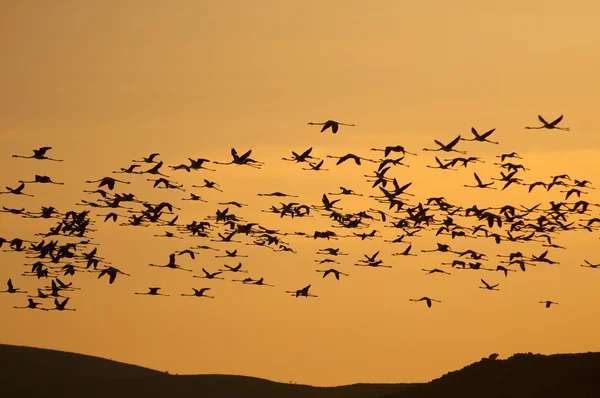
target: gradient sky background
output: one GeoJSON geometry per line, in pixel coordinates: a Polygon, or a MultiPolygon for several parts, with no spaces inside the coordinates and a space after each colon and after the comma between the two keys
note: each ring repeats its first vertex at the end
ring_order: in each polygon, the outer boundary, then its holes
{"type": "MultiPolygon", "coordinates": [[[[35,199],[0,195],[0,205],[36,211],[43,205],[82,210],[75,202],[94,199],[80,191],[95,188],[84,181],[98,179],[154,151],[170,166],[195,156],[228,162],[230,148],[253,149],[253,158],[267,163],[262,170],[220,166],[216,172],[170,172],[171,179],[187,185],[201,184],[204,177],[219,182],[225,193],[193,189],[210,203],[180,202],[188,193],[153,190],[143,176],[127,176],[133,184],[115,188],[156,203],[166,200],[183,207],[179,221],[188,222],[215,214],[219,201],[238,200],[251,206],[233,211],[246,219],[291,232],[331,228],[325,217],[291,219],[258,212],[280,202],[275,198],[257,198],[256,192],[281,191],[300,195],[299,202],[319,205],[321,194],[346,186],[365,194],[375,194],[361,175],[370,174],[373,166],[332,165],[328,173],[309,173],[279,159],[312,146],[316,156],[356,154],[375,157],[370,147],[401,144],[420,156],[405,159],[411,167],[392,170],[400,182],[413,182],[414,202],[438,195],[459,206],[516,204],[531,205],[565,198],[559,191],[526,193],[526,187],[511,187],[502,193],[469,190],[474,169],[486,181],[499,172],[492,164],[495,155],[516,150],[529,170],[521,176],[529,182],[565,172],[575,178],[599,182],[599,58],[596,51],[600,5],[592,1],[413,2],[405,1],[173,1],[139,0],[107,4],[103,1],[3,2],[0,6],[0,153],[1,185],[16,186],[18,180],[45,173],[66,186],[27,185],[35,199]],[[446,143],[459,134],[468,138],[471,125],[482,131],[496,127],[493,137],[502,144],[460,143],[459,147],[488,162],[453,173],[424,168],[434,156],[420,151],[438,139],[446,143]],[[563,113],[571,132],[522,129],[537,124],[538,113],[551,120],[563,113]],[[49,155],[66,161],[55,163],[10,158],[46,144],[53,147],[49,155]],[[306,122],[329,119],[357,124],[326,135],[306,122]]],[[[169,252],[208,242],[195,239],[175,240],[155,238],[164,228],[123,228],[95,217],[100,254],[132,277],[119,277],[113,286],[89,273],[72,279],[82,290],[71,294],[70,304],[77,312],[62,313],[12,310],[25,302],[22,296],[0,295],[0,342],[80,352],[181,374],[216,373],[238,374],[318,385],[334,385],[361,382],[424,382],[498,351],[502,358],[518,352],[558,353],[600,350],[600,323],[594,315],[600,303],[595,270],[578,267],[584,259],[600,263],[596,233],[567,231],[556,240],[569,250],[551,249],[549,256],[561,265],[543,265],[510,275],[453,270],[452,275],[423,275],[420,268],[433,268],[454,257],[437,253],[408,258],[390,256],[406,247],[353,239],[325,242],[290,236],[284,238],[299,254],[273,253],[261,247],[238,246],[251,257],[242,262],[254,276],[276,285],[273,289],[191,278],[187,273],[146,267],[148,263],[166,263],[169,252]],[[315,273],[316,248],[339,247],[350,254],[337,268],[351,275],[338,282],[315,273]],[[355,261],[378,250],[391,269],[366,269],[351,266],[355,261]],[[283,293],[311,283],[318,299],[295,300],[283,293]],[[216,300],[197,300],[178,296],[200,286],[211,287],[216,300]],[[172,297],[134,296],[156,284],[172,297]],[[444,301],[430,309],[407,299],[428,296],[444,301]],[[478,289],[479,278],[500,283],[500,293],[478,289]],[[537,301],[548,299],[561,303],[547,311],[537,301]]],[[[485,239],[453,240],[428,233],[412,240],[413,250],[430,249],[445,241],[457,250],[471,248],[487,254],[495,267],[495,254],[519,250],[534,255],[546,250],[539,244],[497,244],[485,239]]],[[[56,220],[34,220],[1,213],[0,236],[29,238],[54,226],[56,220]]],[[[33,292],[42,282],[22,276],[23,253],[1,252],[0,278],[33,292]]],[[[199,259],[178,261],[197,270],[238,263],[213,258],[213,252],[203,252],[199,259]]],[[[366,199],[342,197],[343,211],[357,211],[375,205],[366,199]]],[[[399,231],[375,225],[390,240],[399,231]]],[[[585,199],[594,203],[599,195],[592,191],[585,199]]]]}

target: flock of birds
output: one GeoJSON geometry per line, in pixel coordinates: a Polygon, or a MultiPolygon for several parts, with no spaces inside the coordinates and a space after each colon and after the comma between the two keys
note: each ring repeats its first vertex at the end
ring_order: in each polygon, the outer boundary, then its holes
{"type": "MultiPolygon", "coordinates": [[[[382,148],[371,148],[372,152],[383,152],[383,159],[370,159],[351,154],[326,157],[336,159],[335,167],[349,160],[360,166],[364,162],[374,164],[373,175],[364,175],[375,194],[364,197],[363,202],[371,201],[374,206],[357,212],[344,212],[341,204],[343,196],[364,196],[346,187],[340,187],[340,192],[323,193],[320,205],[301,203],[297,196],[281,192],[257,193],[258,196],[277,198],[278,203],[260,212],[272,213],[278,218],[297,218],[320,215],[330,219],[331,229],[308,232],[283,232],[237,216],[232,209],[248,206],[235,201],[220,201],[214,213],[202,219],[180,222],[176,212],[182,208],[168,202],[157,203],[140,199],[134,193],[116,193],[115,188],[133,181],[108,176],[85,182],[98,186],[83,191],[95,200],[82,199],[76,206],[82,206],[62,213],[52,206],[44,206],[38,211],[3,206],[0,217],[19,217],[55,220],[55,226],[37,234],[40,238],[0,237],[0,245],[9,251],[22,253],[34,262],[24,264],[25,270],[21,275],[43,281],[34,294],[15,286],[16,275],[7,281],[7,289],[1,292],[16,295],[27,294],[27,303],[13,308],[64,311],[76,311],[69,304],[68,292],[78,289],[74,281],[79,273],[95,273],[112,285],[119,276],[131,276],[99,255],[98,245],[93,240],[95,217],[105,222],[120,222],[120,226],[162,228],[168,231],[153,236],[173,239],[200,238],[203,244],[190,247],[169,254],[167,263],[147,265],[166,269],[170,272],[196,272],[180,264],[180,259],[188,257],[193,260],[203,251],[215,251],[215,258],[225,258],[239,263],[212,270],[204,268],[192,277],[205,280],[206,284],[178,294],[198,298],[214,298],[209,280],[223,279],[230,274],[234,283],[275,288],[262,277],[235,277],[250,272],[243,265],[241,244],[260,246],[278,252],[297,253],[286,236],[302,237],[325,242],[327,246],[341,238],[378,239],[400,249],[391,256],[415,256],[410,240],[429,230],[437,236],[448,236],[452,239],[487,238],[497,242],[537,242],[548,248],[539,254],[525,254],[520,251],[500,254],[493,267],[487,255],[474,250],[454,251],[448,244],[438,243],[433,249],[421,249],[420,253],[435,252],[449,253],[454,259],[435,268],[422,268],[426,274],[449,275],[452,270],[494,271],[503,277],[539,264],[556,264],[549,254],[549,249],[565,249],[556,243],[560,232],[572,230],[596,231],[600,218],[590,216],[592,208],[600,205],[580,199],[592,187],[588,180],[571,179],[567,174],[553,176],[547,181],[526,181],[522,176],[528,169],[517,161],[522,158],[515,152],[499,154],[500,177],[485,182],[474,172],[475,185],[463,185],[474,189],[504,189],[517,185],[526,186],[529,192],[535,189],[562,189],[565,200],[531,207],[506,205],[499,208],[462,207],[450,203],[443,197],[431,197],[415,203],[409,190],[413,182],[401,183],[389,174],[396,166],[409,166],[404,162],[407,156],[417,156],[400,145],[392,145],[382,148]],[[373,226],[377,222],[398,232],[394,239],[385,239],[373,226]],[[228,248],[222,252],[209,242],[219,242],[228,248]],[[53,300],[54,307],[44,304],[43,300],[53,300]],[[341,234],[333,230],[346,230],[349,234],[341,234]]],[[[212,170],[208,165],[261,168],[266,164],[252,158],[252,149],[242,154],[232,148],[230,162],[188,158],[190,163],[166,166],[156,153],[133,161],[131,165],[111,172],[151,181],[154,188],[185,191],[184,186],[170,179],[166,169],[173,173],[212,170]]],[[[435,164],[427,167],[450,171],[485,161],[456,148],[464,141],[499,144],[489,139],[496,129],[480,134],[473,128],[470,140],[459,135],[447,143],[434,139],[437,148],[424,148],[423,151],[444,153],[453,158],[434,157],[435,164]]],[[[317,273],[337,279],[351,275],[339,269],[340,257],[349,255],[336,247],[326,247],[316,252],[317,273]]],[[[325,160],[312,156],[312,147],[300,152],[295,151],[281,160],[305,165],[304,170],[323,172],[325,160]]],[[[29,184],[62,184],[45,175],[36,175],[33,179],[19,181],[19,185],[7,186],[2,195],[34,196],[26,192],[29,184]]],[[[354,262],[353,266],[373,268],[390,268],[376,251],[354,262]]],[[[33,151],[32,156],[12,155],[16,158],[60,162],[64,160],[47,156],[52,147],[43,147],[33,151]]],[[[281,290],[294,297],[316,298],[309,285],[281,290]]],[[[338,133],[340,126],[355,126],[330,120],[323,123],[308,123],[322,126],[321,132],[338,133]]],[[[549,123],[539,115],[542,125],[525,129],[570,130],[559,126],[563,116],[549,123]]],[[[227,193],[217,182],[204,178],[204,184],[191,187],[227,193]]],[[[152,286],[146,291],[132,292],[137,295],[165,296],[160,287],[152,286]]],[[[500,282],[490,283],[481,276],[481,289],[497,292],[500,288],[500,282]]],[[[415,302],[423,302],[429,307],[442,301],[425,296],[408,299],[415,302]]],[[[207,202],[196,192],[180,200],[207,202]]],[[[583,267],[596,268],[600,266],[585,260],[583,267]]],[[[558,302],[541,300],[547,309],[558,302]]]]}

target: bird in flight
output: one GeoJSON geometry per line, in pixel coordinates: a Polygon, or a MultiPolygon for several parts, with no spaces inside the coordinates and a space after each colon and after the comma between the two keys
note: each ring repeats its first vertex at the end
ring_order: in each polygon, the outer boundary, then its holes
{"type": "Polygon", "coordinates": [[[481,134],[478,133],[475,128],[471,127],[471,131],[474,136],[475,137],[472,139],[467,139],[461,138],[461,140],[466,141],[471,141],[488,142],[494,144],[498,144],[500,143],[494,141],[490,141],[487,139],[495,130],[495,128],[490,130],[485,133],[481,134]]]}
{"type": "Polygon", "coordinates": [[[323,270],[316,270],[316,272],[324,273],[323,274],[323,278],[330,274],[333,274],[338,281],[340,275],[347,276],[349,275],[344,273],[343,273],[337,270],[332,268],[333,269],[323,270]]]}
{"type": "Polygon", "coordinates": [[[432,305],[432,302],[436,302],[441,303],[441,301],[429,298],[430,297],[423,297],[419,299],[409,299],[409,300],[414,302],[425,301],[429,309],[432,305]]]}
{"type": "Polygon", "coordinates": [[[498,291],[500,290],[496,288],[500,285],[498,284],[492,285],[488,284],[485,280],[481,279],[481,282],[485,285],[479,287],[483,289],[492,290],[498,291]]]}
{"type": "Polygon", "coordinates": [[[347,124],[331,120],[327,120],[329,121],[319,123],[317,122],[309,122],[308,125],[323,125],[321,132],[323,132],[329,128],[331,128],[333,134],[337,133],[338,130],[340,125],[349,126],[356,126],[353,124],[347,124]]]}
{"type": "Polygon", "coordinates": [[[41,147],[41,148],[33,150],[34,154],[31,156],[16,155],[12,155],[13,158],[38,159],[36,160],[48,160],[62,162],[63,160],[56,159],[50,158],[45,155],[47,151],[51,150],[53,148],[51,147],[41,147]]]}
{"type": "Polygon", "coordinates": [[[165,296],[170,296],[168,295],[157,292],[162,288],[156,287],[150,287],[148,292],[145,293],[141,292],[135,292],[134,294],[138,295],[142,295],[165,296]]]}
{"type": "Polygon", "coordinates": [[[543,123],[543,126],[535,127],[525,127],[525,129],[540,129],[544,128],[549,129],[557,129],[565,131],[570,131],[570,127],[557,127],[558,124],[562,121],[563,117],[563,115],[562,115],[553,121],[554,122],[549,123],[540,115],[538,115],[538,119],[543,123]]]}
{"type": "Polygon", "coordinates": [[[209,296],[204,293],[212,288],[204,288],[198,289],[192,288],[194,292],[193,294],[181,294],[181,296],[194,297],[203,297],[210,298],[214,299],[214,296],[209,296]]]}
{"type": "Polygon", "coordinates": [[[460,135],[456,137],[456,138],[446,145],[441,142],[437,140],[433,140],[440,148],[436,149],[432,149],[424,148],[423,151],[439,151],[452,152],[456,152],[462,154],[466,154],[466,152],[454,149],[454,145],[455,147],[461,139],[460,135]]]}
{"type": "Polygon", "coordinates": [[[546,309],[547,308],[551,308],[549,307],[553,304],[558,305],[558,303],[556,302],[551,301],[547,300],[549,301],[542,301],[538,302],[541,303],[545,304],[546,309]]]}

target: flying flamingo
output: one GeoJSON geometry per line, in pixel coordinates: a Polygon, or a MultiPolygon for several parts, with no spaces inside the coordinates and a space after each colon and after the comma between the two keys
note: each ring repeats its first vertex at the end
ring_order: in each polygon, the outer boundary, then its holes
{"type": "Polygon", "coordinates": [[[90,180],[86,181],[86,183],[99,183],[98,188],[101,188],[102,186],[106,186],[110,189],[108,190],[113,190],[116,182],[118,182],[126,184],[130,184],[130,182],[126,181],[119,180],[111,177],[104,177],[100,179],[92,181],[90,180]]]}
{"type": "Polygon", "coordinates": [[[154,159],[161,154],[157,153],[152,153],[147,157],[143,157],[142,160],[132,160],[132,162],[141,163],[157,163],[154,159]]]}
{"type": "Polygon", "coordinates": [[[181,296],[194,297],[204,297],[214,299],[214,296],[209,296],[204,293],[212,288],[203,288],[199,289],[191,288],[194,290],[194,294],[181,294],[181,296]]]}
{"type": "Polygon", "coordinates": [[[161,265],[149,264],[149,266],[158,267],[162,267],[174,269],[179,269],[185,271],[192,272],[192,270],[183,268],[179,265],[176,264],[175,259],[175,253],[171,253],[169,256],[169,263],[165,265],[161,265]]]}
{"type": "Polygon", "coordinates": [[[323,166],[324,162],[324,160],[321,160],[319,163],[315,164],[309,162],[309,168],[302,168],[303,170],[318,171],[327,171],[330,169],[322,169],[321,167],[323,166]]]}
{"type": "Polygon", "coordinates": [[[0,192],[0,194],[8,194],[21,195],[26,196],[33,197],[33,195],[24,193],[22,191],[24,188],[25,187],[25,183],[21,182],[21,184],[16,188],[14,188],[14,189],[7,186],[6,185],[7,192],[0,192]]]}
{"type": "Polygon", "coordinates": [[[311,286],[312,285],[307,285],[307,286],[301,289],[299,289],[295,291],[286,291],[286,293],[289,293],[297,298],[301,296],[304,297],[319,297],[308,292],[311,286]]]}
{"type": "Polygon", "coordinates": [[[194,275],[194,278],[216,279],[225,279],[216,276],[220,274],[224,271],[218,271],[213,273],[209,273],[205,268],[202,268],[203,273],[204,271],[205,276],[200,276],[194,275]]]}
{"type": "Polygon", "coordinates": [[[414,153],[412,153],[405,150],[404,146],[400,145],[396,145],[394,146],[386,146],[385,148],[381,149],[375,148],[371,148],[371,151],[383,151],[384,153],[384,157],[386,158],[393,152],[399,152],[406,156],[406,154],[417,155],[414,153]]]}
{"type": "Polygon", "coordinates": [[[500,285],[499,284],[491,285],[487,283],[487,282],[482,279],[481,278],[481,282],[486,286],[481,286],[478,288],[490,290],[498,291],[500,290],[496,288],[500,285]]]}
{"type": "Polygon", "coordinates": [[[18,182],[25,183],[47,183],[59,185],[64,185],[64,183],[60,182],[53,182],[49,176],[35,175],[34,180],[32,181],[25,181],[21,180],[18,182]]]}
{"type": "Polygon", "coordinates": [[[553,304],[558,305],[559,303],[551,301],[541,301],[538,303],[542,303],[545,304],[546,309],[547,308],[551,308],[549,307],[553,304]]]}
{"type": "Polygon", "coordinates": [[[1,291],[0,292],[4,292],[12,294],[17,293],[28,293],[24,291],[20,291],[20,288],[14,288],[11,280],[10,278],[7,282],[8,289],[9,290],[1,291]]]}
{"type": "Polygon", "coordinates": [[[338,129],[340,125],[349,126],[356,126],[353,124],[347,124],[331,120],[327,120],[329,121],[319,123],[317,122],[309,122],[308,125],[323,125],[323,126],[320,132],[323,132],[329,128],[331,128],[333,134],[337,133],[338,129]]]}
{"type": "Polygon", "coordinates": [[[451,275],[451,274],[445,271],[438,269],[439,268],[436,268],[432,269],[423,269],[421,270],[427,272],[427,275],[435,273],[439,273],[444,274],[451,275]]]}
{"type": "Polygon", "coordinates": [[[459,134],[454,140],[447,144],[446,145],[437,140],[433,141],[441,148],[436,149],[432,149],[424,148],[423,151],[439,151],[452,152],[456,152],[462,154],[466,154],[466,152],[464,151],[459,151],[453,148],[461,140],[461,136],[459,134]]]}
{"type": "Polygon", "coordinates": [[[45,157],[46,152],[53,148],[51,147],[41,147],[41,148],[33,150],[34,154],[32,156],[12,155],[13,158],[23,158],[30,159],[45,160],[58,161],[60,162],[64,160],[62,160],[50,158],[46,156],[45,157]]]}
{"type": "Polygon", "coordinates": [[[542,116],[538,114],[538,118],[543,124],[543,126],[535,127],[525,127],[525,129],[540,129],[544,128],[549,129],[557,129],[565,131],[570,131],[570,128],[566,127],[557,127],[557,124],[561,122],[563,118],[563,114],[551,123],[546,122],[542,116]]]}
{"type": "Polygon", "coordinates": [[[354,161],[357,165],[361,165],[361,160],[371,162],[376,162],[375,160],[364,158],[350,153],[340,157],[337,156],[327,155],[327,158],[332,158],[339,159],[336,163],[336,165],[339,165],[350,159],[354,161]]]}
{"type": "Polygon", "coordinates": [[[144,293],[138,292],[133,293],[137,295],[142,295],[165,296],[169,296],[169,295],[158,293],[158,291],[162,288],[154,287],[150,287],[148,292],[144,293]]]}
{"type": "Polygon", "coordinates": [[[409,299],[409,301],[417,302],[421,301],[425,301],[429,309],[432,305],[432,302],[436,302],[441,303],[441,301],[429,298],[430,297],[423,297],[419,299],[409,299]]]}
{"type": "Polygon", "coordinates": [[[495,128],[490,130],[485,133],[480,135],[476,130],[476,129],[472,127],[471,131],[475,138],[471,139],[467,139],[461,138],[461,140],[466,141],[471,141],[488,142],[494,144],[500,144],[497,142],[487,140],[487,136],[488,138],[495,130],[495,128]]]}
{"type": "Polygon", "coordinates": [[[29,298],[28,301],[28,305],[26,306],[21,307],[15,306],[12,308],[19,309],[30,309],[47,310],[43,308],[38,308],[38,304],[39,305],[42,303],[34,302],[32,298],[29,298]]]}
{"type": "Polygon", "coordinates": [[[332,268],[333,269],[323,270],[316,270],[316,272],[320,272],[323,273],[323,278],[330,274],[333,274],[338,281],[340,275],[346,276],[349,276],[349,274],[346,274],[341,272],[337,270],[332,268]]]}
{"type": "Polygon", "coordinates": [[[58,299],[55,298],[54,303],[56,308],[52,309],[47,310],[49,311],[51,310],[66,311],[64,310],[72,311],[76,311],[75,309],[69,308],[65,308],[69,300],[69,298],[64,298],[66,299],[59,303],[58,299]]]}

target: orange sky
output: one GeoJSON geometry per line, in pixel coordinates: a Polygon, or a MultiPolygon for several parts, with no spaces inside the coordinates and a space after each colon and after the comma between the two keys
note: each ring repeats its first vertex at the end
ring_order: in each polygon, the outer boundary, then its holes
{"type": "MultiPolygon", "coordinates": [[[[419,156],[405,158],[410,167],[391,170],[401,183],[412,182],[413,203],[440,195],[456,206],[515,204],[532,205],[565,198],[559,191],[526,193],[526,187],[511,187],[503,192],[483,192],[462,187],[473,182],[473,170],[485,180],[498,176],[494,155],[517,150],[530,170],[520,176],[528,182],[562,173],[599,183],[598,90],[600,59],[594,51],[600,28],[595,20],[600,6],[590,1],[475,2],[335,1],[128,1],[109,6],[103,1],[5,2],[0,5],[0,160],[2,188],[44,173],[65,186],[27,185],[34,198],[0,195],[0,205],[37,211],[41,205],[52,205],[63,211],[84,208],[74,203],[94,198],[80,191],[93,188],[84,181],[98,179],[154,151],[168,166],[186,162],[189,156],[228,161],[230,148],[253,149],[253,158],[267,163],[262,170],[219,165],[217,172],[170,172],[170,178],[187,186],[188,192],[153,190],[143,176],[127,176],[132,184],[115,188],[153,202],[166,200],[181,206],[180,221],[188,223],[214,214],[220,201],[237,200],[250,206],[231,210],[246,219],[289,232],[332,229],[326,216],[294,220],[260,212],[281,200],[255,197],[258,192],[281,191],[299,195],[301,203],[320,205],[321,194],[346,186],[366,195],[376,194],[363,179],[374,167],[326,162],[330,172],[312,173],[279,159],[312,146],[317,157],[350,153],[371,157],[370,147],[401,144],[419,156]],[[488,161],[454,173],[431,169],[434,155],[420,151],[438,139],[446,143],[459,134],[468,137],[472,125],[482,132],[495,127],[500,145],[460,142],[459,147],[488,161]],[[538,125],[537,114],[553,119],[562,114],[571,131],[523,130],[526,125],[538,125]],[[55,163],[10,158],[46,144],[53,147],[49,155],[66,161],[55,163]],[[329,119],[357,124],[326,135],[306,122],[329,119]],[[206,177],[219,183],[225,193],[189,188],[206,177]],[[191,192],[199,194],[210,203],[180,202],[191,192]]],[[[299,253],[275,253],[260,247],[238,245],[249,257],[242,262],[253,277],[264,276],[274,289],[192,278],[188,273],[147,267],[148,263],[166,263],[169,252],[208,242],[195,239],[173,240],[152,237],[166,228],[124,228],[94,217],[99,254],[132,277],[119,277],[113,286],[89,273],[72,278],[83,290],[71,293],[73,313],[13,311],[26,300],[21,296],[0,295],[0,342],[74,351],[179,373],[229,373],[319,385],[334,385],[361,382],[423,382],[497,351],[502,357],[517,352],[557,353],[599,350],[600,322],[589,315],[600,305],[595,270],[578,267],[584,259],[599,263],[596,233],[566,231],[555,239],[569,250],[550,249],[549,256],[561,265],[543,265],[504,277],[497,273],[451,270],[452,275],[424,275],[420,268],[434,268],[455,257],[437,253],[408,258],[390,256],[406,246],[366,240],[315,241],[289,235],[282,238],[299,253]],[[338,246],[350,254],[337,268],[351,275],[338,282],[315,273],[316,249],[338,246]],[[351,266],[355,261],[378,250],[391,269],[366,269],[351,266]],[[200,286],[211,287],[216,300],[197,300],[178,296],[200,286]],[[319,299],[294,299],[283,292],[310,284],[319,299]],[[171,297],[133,296],[153,285],[161,286],[171,297]],[[444,301],[428,309],[407,299],[428,296],[444,301]],[[500,293],[478,289],[480,276],[500,284],[500,293]],[[548,299],[561,304],[546,311],[538,301],[548,299]]],[[[487,239],[454,240],[428,232],[412,241],[415,252],[445,241],[458,250],[471,248],[487,254],[495,267],[497,254],[519,250],[532,255],[546,250],[538,243],[496,245],[487,239]]],[[[56,220],[24,219],[7,213],[0,214],[0,236],[31,238],[55,225],[56,220]]],[[[1,252],[0,282],[11,277],[16,285],[31,291],[46,283],[22,276],[26,260],[22,253],[1,252]]],[[[183,266],[213,269],[238,262],[217,259],[203,251],[198,260],[181,259],[183,266]]],[[[358,211],[378,204],[366,199],[342,197],[344,212],[358,211]]],[[[373,226],[391,240],[398,232],[379,223],[373,226]]],[[[599,194],[592,192],[584,198],[593,203],[599,194]]]]}

